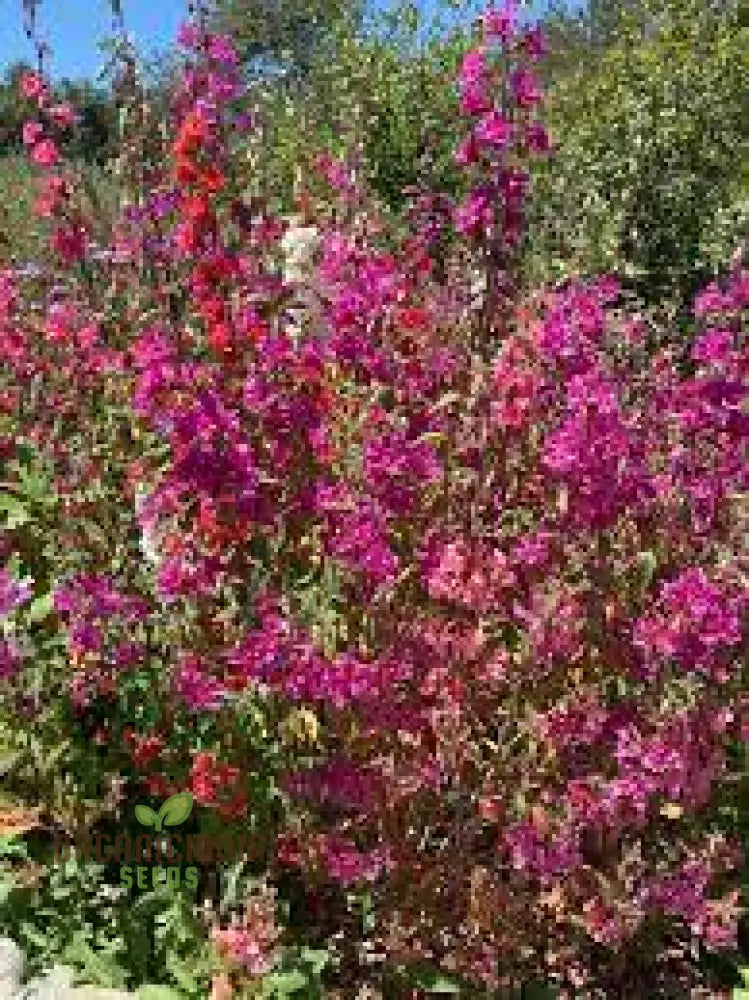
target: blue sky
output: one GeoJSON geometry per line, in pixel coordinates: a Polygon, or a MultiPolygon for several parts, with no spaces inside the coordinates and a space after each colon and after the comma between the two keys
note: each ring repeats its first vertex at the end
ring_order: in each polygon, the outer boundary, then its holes
{"type": "MultiPolygon", "coordinates": [[[[97,41],[111,34],[112,16],[109,0],[41,0],[37,14],[39,36],[48,42],[52,50],[48,67],[54,77],[93,77],[103,64],[104,57],[97,48],[97,41]]],[[[187,0],[123,0],[126,28],[134,35],[139,48],[145,51],[166,46],[174,37],[178,25],[185,15],[187,0]]],[[[35,65],[36,57],[34,47],[25,36],[21,0],[0,0],[0,73],[12,61],[25,58],[35,65]]]]}
{"type": "MultiPolygon", "coordinates": [[[[104,57],[97,47],[97,42],[111,33],[112,19],[110,0],[38,0],[37,24],[40,37],[48,42],[52,51],[46,67],[53,77],[93,78],[103,65],[104,57]]],[[[169,46],[187,9],[187,0],[122,0],[127,30],[134,35],[138,49],[145,53],[169,46]]],[[[0,0],[0,76],[9,63],[23,58],[35,65],[36,57],[34,47],[25,36],[21,0],[0,0]]],[[[525,6],[536,12],[545,5],[542,0],[525,0],[525,6]]],[[[416,0],[422,10],[430,7],[430,0],[416,0]]]]}

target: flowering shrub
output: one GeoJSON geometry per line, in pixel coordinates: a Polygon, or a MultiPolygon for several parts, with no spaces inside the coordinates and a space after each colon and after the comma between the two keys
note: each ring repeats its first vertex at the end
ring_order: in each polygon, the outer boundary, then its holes
{"type": "MultiPolygon", "coordinates": [[[[738,510],[747,487],[745,314],[749,301],[749,274],[737,267],[724,287],[707,288],[694,305],[704,330],[690,346],[666,336],[655,354],[620,310],[618,283],[607,277],[513,300],[510,264],[529,190],[523,162],[552,148],[542,123],[530,115],[542,98],[530,65],[545,53],[538,31],[519,33],[511,6],[486,13],[481,44],[462,63],[459,87],[469,135],[456,154],[476,182],[451,222],[485,251],[490,290],[483,319],[467,319],[461,300],[435,281],[427,228],[417,225],[385,242],[376,212],[356,182],[341,185],[338,219],[324,224],[311,286],[320,308],[292,332],[285,308],[292,291],[277,271],[283,226],[270,212],[254,216],[241,199],[241,167],[233,154],[241,83],[232,42],[190,23],[179,34],[186,61],[160,161],[145,164],[140,200],[126,208],[107,256],[93,258],[74,177],[59,166],[53,135],[71,116],[47,107],[44,80],[28,76],[21,86],[43,117],[24,134],[43,179],[40,205],[64,285],[28,287],[7,273],[0,284],[0,331],[7,364],[3,400],[8,474],[20,477],[20,446],[47,463],[53,481],[52,546],[32,547],[29,521],[8,521],[2,546],[34,582],[2,572],[0,601],[39,654],[26,664],[5,639],[0,667],[7,700],[38,692],[25,714],[43,734],[64,730],[109,796],[96,818],[103,823],[144,793],[161,796],[189,788],[202,813],[263,834],[269,843],[264,873],[282,892],[295,885],[325,942],[341,950],[344,988],[368,976],[355,945],[375,947],[391,970],[424,961],[494,991],[541,979],[598,997],[700,985],[691,947],[733,948],[741,906],[735,887],[740,853],[722,818],[732,774],[731,746],[746,735],[746,583],[738,510]],[[338,944],[354,907],[366,903],[372,918],[338,944]],[[41,619],[24,609],[32,588],[53,598],[41,619]]],[[[217,955],[239,982],[269,975],[279,961],[283,919],[271,893],[249,900],[242,920],[210,927],[217,955]]],[[[322,157],[320,167],[334,183],[347,166],[322,157]]]]}

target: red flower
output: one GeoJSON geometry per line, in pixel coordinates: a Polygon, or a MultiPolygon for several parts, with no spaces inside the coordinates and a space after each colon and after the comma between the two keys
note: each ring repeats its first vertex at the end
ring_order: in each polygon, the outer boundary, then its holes
{"type": "Polygon", "coordinates": [[[224,354],[230,351],[232,347],[232,336],[230,327],[225,322],[217,322],[210,326],[207,336],[208,343],[213,350],[219,353],[224,354]]]}
{"type": "Polygon", "coordinates": [[[198,177],[198,172],[194,164],[188,159],[180,156],[177,160],[176,167],[176,177],[179,184],[187,184],[194,183],[198,177]]]}
{"type": "Polygon", "coordinates": [[[85,255],[85,231],[77,226],[57,227],[53,232],[51,242],[53,249],[57,251],[63,259],[64,263],[68,265],[75,263],[83,259],[85,255]]]}
{"type": "Polygon", "coordinates": [[[197,250],[199,245],[199,230],[195,225],[189,222],[186,222],[178,226],[174,234],[174,242],[178,249],[184,252],[193,252],[197,250]]]}
{"type": "Polygon", "coordinates": [[[161,774],[145,776],[141,779],[145,793],[155,797],[162,798],[166,796],[168,792],[169,786],[166,778],[161,774]]]}
{"type": "Polygon", "coordinates": [[[226,316],[226,304],[224,300],[218,297],[214,296],[202,300],[200,304],[200,312],[203,318],[209,323],[216,324],[225,322],[226,316]]]}
{"type": "MultiPolygon", "coordinates": [[[[210,753],[199,753],[194,757],[191,778],[191,789],[197,802],[204,805],[212,805],[217,803],[220,790],[225,786],[235,784],[239,777],[239,769],[233,766],[217,763],[214,755],[210,753]]],[[[241,791],[237,791],[235,798],[235,804],[237,808],[239,800],[236,796],[242,795],[241,791]]]]}
{"type": "Polygon", "coordinates": [[[281,834],[278,838],[276,850],[276,857],[280,864],[292,867],[299,866],[302,860],[302,854],[297,838],[291,834],[281,834]]]}
{"type": "Polygon", "coordinates": [[[245,790],[240,790],[232,796],[230,800],[221,804],[218,809],[220,817],[227,820],[243,818],[247,813],[248,799],[245,790]]]}
{"type": "Polygon", "coordinates": [[[188,197],[181,206],[183,215],[193,223],[199,226],[206,226],[212,219],[212,214],[209,199],[203,194],[196,194],[188,197]]]}
{"type": "Polygon", "coordinates": [[[238,780],[240,772],[237,767],[229,765],[220,765],[217,771],[217,774],[222,784],[233,784],[238,780]]]}
{"type": "Polygon", "coordinates": [[[209,135],[208,126],[204,119],[193,113],[186,117],[180,128],[177,140],[174,146],[174,152],[179,157],[187,156],[198,151],[209,135]]]}
{"type": "Polygon", "coordinates": [[[159,736],[155,734],[148,736],[135,736],[132,754],[134,765],[139,769],[146,766],[157,759],[164,746],[164,740],[159,736]]]}
{"type": "Polygon", "coordinates": [[[403,329],[410,330],[423,330],[429,323],[429,314],[426,309],[418,307],[407,307],[398,311],[397,318],[397,322],[403,329]]]}
{"type": "Polygon", "coordinates": [[[191,789],[196,801],[200,804],[204,805],[213,804],[216,800],[217,790],[214,782],[209,775],[199,775],[193,777],[191,783],[191,789]]]}
{"type": "Polygon", "coordinates": [[[206,190],[212,193],[217,193],[221,191],[225,184],[225,179],[222,173],[214,166],[208,166],[199,172],[197,183],[206,190]]]}

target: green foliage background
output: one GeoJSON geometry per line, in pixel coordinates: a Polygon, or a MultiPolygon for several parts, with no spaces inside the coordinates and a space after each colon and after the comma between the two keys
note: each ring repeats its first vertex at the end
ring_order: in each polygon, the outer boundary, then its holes
{"type": "MultiPolygon", "coordinates": [[[[669,298],[683,306],[706,277],[716,272],[746,233],[748,204],[746,84],[749,79],[749,36],[737,4],[712,5],[705,0],[639,0],[626,4],[597,4],[588,10],[587,21],[550,10],[545,15],[553,47],[545,112],[556,147],[555,156],[537,164],[526,252],[526,276],[529,284],[610,269],[649,304],[669,298]]],[[[255,154],[257,193],[272,193],[288,210],[298,164],[317,148],[360,150],[364,155],[364,173],[377,194],[395,211],[404,206],[403,188],[419,183],[459,195],[461,182],[451,157],[463,125],[458,120],[454,79],[461,57],[471,43],[471,11],[465,9],[458,20],[461,30],[450,31],[450,4],[441,4],[428,19],[412,4],[399,4],[369,22],[367,31],[352,33],[348,24],[339,21],[303,76],[259,83],[252,98],[263,113],[264,129],[255,154]]]]}
{"type": "Polygon", "coordinates": [[[538,170],[531,234],[532,275],[540,279],[565,272],[573,265],[585,272],[614,269],[651,303],[670,295],[687,302],[701,282],[725,260],[747,229],[746,84],[749,77],[749,37],[735,5],[717,12],[701,0],[647,1],[641,5],[652,13],[650,30],[645,32],[634,12],[622,12],[613,44],[603,50],[594,62],[562,74],[552,89],[548,118],[559,149],[555,157],[538,170]]]}

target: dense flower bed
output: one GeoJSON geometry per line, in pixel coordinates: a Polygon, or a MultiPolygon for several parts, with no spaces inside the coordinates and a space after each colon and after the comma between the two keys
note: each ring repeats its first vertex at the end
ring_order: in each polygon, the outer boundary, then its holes
{"type": "MultiPolygon", "coordinates": [[[[23,131],[33,162],[43,170],[38,211],[51,222],[51,248],[66,287],[5,273],[0,284],[5,465],[28,453],[47,470],[56,507],[40,516],[55,544],[40,547],[23,519],[4,530],[0,607],[7,626],[0,661],[5,692],[44,733],[64,729],[85,741],[122,812],[139,795],[191,790],[199,807],[271,837],[264,875],[281,892],[296,878],[316,928],[331,948],[345,925],[347,892],[368,901],[373,920],[341,945],[350,974],[357,935],[392,965],[424,961],[494,989],[540,979],[595,996],[633,995],[700,982],[691,945],[730,950],[737,935],[739,846],[722,819],[735,770],[734,745],[747,737],[745,629],[748,596],[739,509],[747,487],[745,326],[749,273],[738,267],[694,302],[699,331],[690,343],[626,314],[617,283],[604,275],[519,299],[514,269],[528,184],[523,162],[552,148],[535,111],[543,99],[532,66],[545,52],[539,32],[518,27],[508,8],[486,14],[480,43],[464,61],[459,82],[468,135],[455,154],[472,176],[471,193],[448,220],[486,261],[488,290],[479,315],[433,274],[434,215],[385,243],[380,220],[343,165],[321,157],[320,172],[339,208],[336,221],[320,223],[320,253],[309,283],[320,308],[291,332],[284,309],[294,291],[267,262],[280,257],[284,225],[270,213],[252,216],[241,198],[236,139],[240,78],[231,41],[187,24],[179,36],[187,61],[163,161],[143,164],[145,192],[123,215],[108,259],[92,258],[74,177],[59,165],[54,131],[71,125],[71,109],[48,106],[44,80],[30,74],[22,89],[39,116],[23,131]]],[[[273,891],[264,889],[248,903],[241,922],[213,924],[215,947],[236,976],[261,977],[274,967],[283,930],[273,891]]]]}

